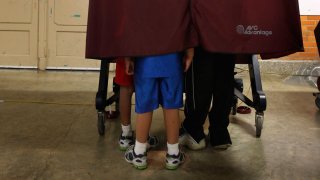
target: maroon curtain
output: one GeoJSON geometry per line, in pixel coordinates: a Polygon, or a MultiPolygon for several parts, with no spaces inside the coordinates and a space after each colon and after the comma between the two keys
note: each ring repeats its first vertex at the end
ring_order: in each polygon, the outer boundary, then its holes
{"type": "Polygon", "coordinates": [[[235,53],[242,54],[261,54],[262,58],[273,58],[282,56],[299,51],[303,51],[301,28],[298,4],[298,0],[203,0],[90,0],[87,37],[86,57],[100,59],[125,56],[140,56],[161,54],[180,51],[186,48],[201,45],[207,50],[213,52],[235,53]]]}

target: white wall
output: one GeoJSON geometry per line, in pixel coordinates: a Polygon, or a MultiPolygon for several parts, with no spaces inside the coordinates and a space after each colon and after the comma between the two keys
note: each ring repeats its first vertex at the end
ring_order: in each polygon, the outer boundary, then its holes
{"type": "Polygon", "coordinates": [[[301,15],[320,15],[320,0],[299,0],[300,12],[301,15]]]}

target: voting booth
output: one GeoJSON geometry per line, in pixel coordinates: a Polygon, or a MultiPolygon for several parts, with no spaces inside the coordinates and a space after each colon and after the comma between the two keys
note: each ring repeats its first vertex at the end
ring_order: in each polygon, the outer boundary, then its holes
{"type": "Polygon", "coordinates": [[[105,107],[110,104],[106,98],[109,61],[119,57],[133,57],[163,54],[182,51],[187,48],[201,46],[209,52],[231,53],[239,55],[239,63],[248,64],[252,89],[252,101],[236,89],[234,94],[248,105],[256,110],[255,122],[256,126],[256,136],[260,137],[264,117],[263,113],[266,108],[266,98],[262,88],[257,54],[263,59],[276,58],[303,51],[303,47],[298,0],[270,0],[266,1],[246,0],[236,0],[232,1],[218,0],[157,0],[153,1],[145,0],[89,0],[89,9],[87,36],[86,57],[101,60],[99,87],[96,99],[96,108],[98,112],[98,127],[100,135],[104,135],[105,107]]]}

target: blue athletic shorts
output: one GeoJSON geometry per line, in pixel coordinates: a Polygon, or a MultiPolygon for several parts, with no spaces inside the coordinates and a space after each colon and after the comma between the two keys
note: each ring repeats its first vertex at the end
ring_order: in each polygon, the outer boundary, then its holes
{"type": "Polygon", "coordinates": [[[135,95],[136,105],[135,111],[139,114],[153,111],[159,107],[159,103],[164,109],[177,109],[183,107],[183,73],[179,73],[175,76],[157,78],[143,77],[135,75],[134,77],[135,89],[135,95]]]}

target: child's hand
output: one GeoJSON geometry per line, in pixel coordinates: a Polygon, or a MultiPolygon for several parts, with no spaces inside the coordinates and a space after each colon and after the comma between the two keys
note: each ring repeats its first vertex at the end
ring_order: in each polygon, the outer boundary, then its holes
{"type": "Polygon", "coordinates": [[[190,48],[186,50],[184,55],[183,60],[184,72],[186,72],[189,68],[192,62],[194,55],[194,48],[190,48]]]}
{"type": "Polygon", "coordinates": [[[133,75],[134,73],[134,62],[130,57],[126,57],[125,60],[125,70],[128,75],[133,75]]]}

